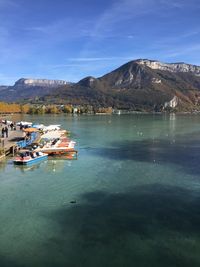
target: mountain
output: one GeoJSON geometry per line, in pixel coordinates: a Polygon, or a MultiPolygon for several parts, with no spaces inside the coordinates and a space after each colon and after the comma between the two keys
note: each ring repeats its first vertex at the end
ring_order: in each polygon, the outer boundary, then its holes
{"type": "Polygon", "coordinates": [[[1,85],[0,87],[0,91],[4,90],[8,88],[8,86],[5,86],[1,85]]]}
{"type": "Polygon", "coordinates": [[[68,103],[82,105],[88,104],[95,106],[102,106],[106,107],[110,106],[118,108],[141,110],[161,110],[164,108],[175,108],[179,110],[200,110],[200,66],[183,63],[164,63],[156,60],[138,59],[125,64],[113,71],[101,77],[97,78],[90,76],[83,79],[76,83],[71,83],[60,81],[39,80],[29,79],[21,79],[16,82],[14,86],[1,90],[1,100],[18,100],[23,98],[34,99],[36,96],[41,98],[44,102],[59,103],[68,103]]]}
{"type": "Polygon", "coordinates": [[[65,81],[59,80],[38,79],[28,79],[22,78],[15,82],[16,83],[12,86],[1,86],[0,89],[1,93],[0,98],[1,101],[17,101],[27,99],[31,99],[44,96],[45,95],[49,94],[53,91],[62,86],[72,84],[65,81]]]}
{"type": "Polygon", "coordinates": [[[139,110],[160,110],[164,107],[173,107],[177,106],[180,110],[188,110],[200,108],[200,67],[194,65],[182,63],[164,63],[157,61],[145,59],[139,59],[125,64],[113,71],[99,78],[95,78],[90,76],[85,78],[69,87],[63,86],[51,95],[47,96],[45,100],[58,99],[62,98],[66,100],[66,102],[74,104],[87,104],[101,106],[111,106],[119,108],[123,108],[139,110]]]}
{"type": "Polygon", "coordinates": [[[145,59],[140,59],[135,61],[140,65],[144,65],[152,69],[154,69],[166,71],[177,73],[184,72],[189,72],[194,74],[198,76],[200,76],[200,66],[193,65],[184,63],[185,62],[175,63],[163,63],[158,61],[145,59]]]}
{"type": "Polygon", "coordinates": [[[55,87],[68,84],[68,82],[60,80],[56,80],[40,79],[26,79],[23,78],[19,79],[19,80],[15,82],[15,86],[33,86],[50,87],[55,87]]]}

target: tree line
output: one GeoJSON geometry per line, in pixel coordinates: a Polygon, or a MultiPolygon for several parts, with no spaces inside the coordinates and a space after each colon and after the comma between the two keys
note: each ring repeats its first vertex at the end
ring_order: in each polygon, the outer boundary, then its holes
{"type": "Polygon", "coordinates": [[[37,114],[41,115],[44,114],[48,114],[73,113],[80,113],[78,114],[85,113],[112,113],[112,108],[110,107],[106,108],[100,107],[99,108],[88,105],[80,106],[74,106],[70,104],[62,105],[57,105],[53,104],[45,105],[24,104],[11,103],[0,102],[0,114],[10,114],[14,113],[29,114],[37,114]]]}

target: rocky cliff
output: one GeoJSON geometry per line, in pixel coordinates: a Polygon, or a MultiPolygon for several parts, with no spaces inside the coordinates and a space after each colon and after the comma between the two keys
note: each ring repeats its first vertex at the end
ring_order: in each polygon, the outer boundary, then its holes
{"type": "Polygon", "coordinates": [[[68,82],[60,80],[56,80],[40,79],[30,79],[23,78],[19,79],[19,80],[15,82],[15,86],[45,86],[43,87],[48,86],[60,86],[68,84],[68,82]]]}
{"type": "Polygon", "coordinates": [[[58,89],[59,87],[64,86],[70,85],[72,84],[65,81],[59,80],[38,79],[30,79],[22,78],[15,82],[14,86],[0,87],[1,94],[0,95],[0,100],[6,101],[27,100],[27,101],[35,98],[39,98],[52,93],[58,89]]]}
{"type": "Polygon", "coordinates": [[[140,60],[136,60],[135,62],[140,65],[143,65],[155,70],[162,70],[176,73],[179,72],[183,72],[192,73],[195,75],[200,76],[200,66],[193,65],[184,63],[165,63],[153,60],[143,59],[138,59],[140,60]]]}

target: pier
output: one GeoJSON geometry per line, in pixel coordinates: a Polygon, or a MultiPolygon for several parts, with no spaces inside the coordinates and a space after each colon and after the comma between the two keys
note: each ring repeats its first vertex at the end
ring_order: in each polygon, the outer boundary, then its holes
{"type": "MultiPolygon", "coordinates": [[[[7,126],[8,132],[2,131],[4,125],[4,121],[0,128],[1,132],[0,145],[0,159],[4,158],[9,155],[14,156],[18,151],[22,152],[27,149],[36,152],[41,152],[46,153],[49,155],[60,155],[67,154],[70,160],[71,159],[77,158],[78,151],[74,149],[75,142],[66,137],[68,132],[65,130],[60,130],[60,125],[48,125],[50,126],[39,125],[41,129],[34,127],[30,127],[26,121],[25,127],[23,124],[24,122],[17,123],[18,126],[13,127],[12,125],[11,128],[9,123],[7,126]]],[[[28,123],[31,125],[33,123],[28,123]]]]}
{"type": "Polygon", "coordinates": [[[1,154],[0,158],[6,156],[10,154],[14,154],[15,151],[17,147],[17,142],[21,140],[23,140],[24,136],[24,132],[22,131],[17,127],[17,129],[15,130],[10,130],[9,128],[8,135],[7,139],[6,137],[0,139],[0,144],[1,154]]]}

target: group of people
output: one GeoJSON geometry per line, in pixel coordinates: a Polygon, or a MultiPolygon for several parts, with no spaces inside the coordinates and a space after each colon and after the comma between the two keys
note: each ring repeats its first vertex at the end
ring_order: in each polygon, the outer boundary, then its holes
{"type": "Polygon", "coordinates": [[[11,121],[4,120],[4,122],[2,119],[1,124],[1,126],[3,126],[1,130],[1,136],[2,138],[7,137],[8,137],[8,136],[9,126],[11,131],[13,130],[16,130],[16,123],[11,121]]]}
{"type": "Polygon", "coordinates": [[[3,126],[1,131],[2,135],[2,138],[6,137],[7,139],[8,135],[8,128],[6,125],[4,128],[3,126]]]}

